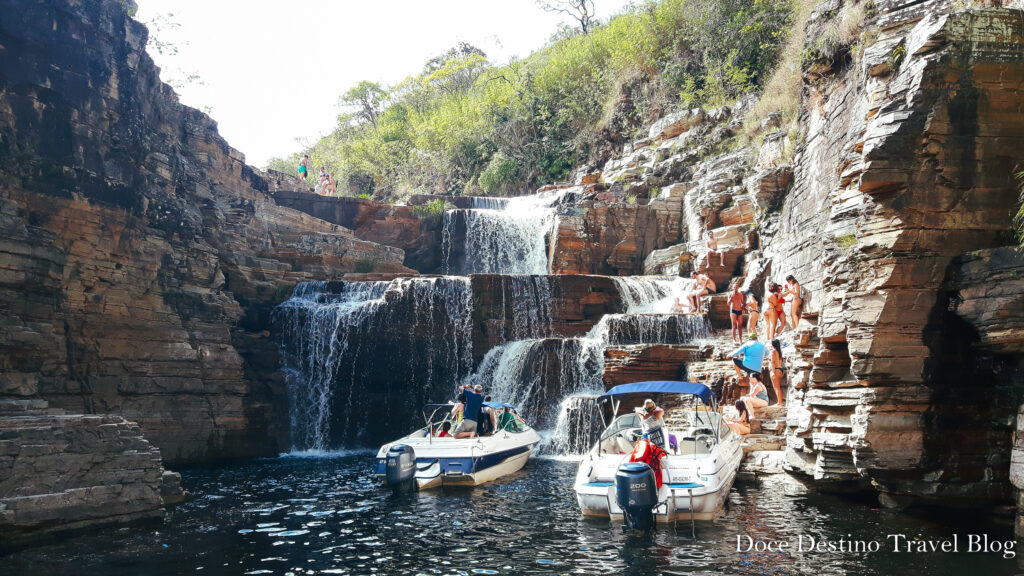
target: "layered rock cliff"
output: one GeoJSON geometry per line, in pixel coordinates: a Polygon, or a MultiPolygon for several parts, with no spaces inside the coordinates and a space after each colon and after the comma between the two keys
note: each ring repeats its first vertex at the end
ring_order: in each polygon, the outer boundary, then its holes
{"type": "MultiPolygon", "coordinates": [[[[267,332],[270,311],[299,280],[333,277],[371,263],[378,271],[405,271],[403,250],[357,239],[349,230],[277,205],[268,193],[268,178],[252,168],[217,134],[215,122],[202,113],[181,105],[144,50],[148,31],[128,16],[126,3],[96,0],[41,2],[14,0],[0,5],[0,297],[0,399],[5,447],[0,463],[0,516],[5,528],[53,520],[40,514],[26,515],[6,499],[27,496],[25,485],[10,483],[31,454],[12,448],[49,410],[66,413],[51,431],[75,428],[73,414],[114,414],[138,423],[154,464],[139,506],[116,513],[121,516],[142,515],[163,505],[151,482],[160,480],[159,460],[176,463],[273,453],[285,447],[283,396],[276,349],[267,332]]],[[[96,480],[85,464],[71,459],[62,470],[82,482],[35,482],[35,491],[57,499],[96,480]]],[[[70,435],[59,443],[68,452],[112,453],[124,435],[70,435]]],[[[97,499],[87,507],[68,507],[60,520],[79,525],[114,514],[103,505],[120,497],[94,489],[97,499]]],[[[78,415],[83,427],[94,420],[78,415]]]]}
{"type": "MultiPolygon", "coordinates": [[[[1024,425],[1015,420],[1024,392],[1023,260],[1008,231],[1019,188],[1012,175],[1024,162],[1024,15],[1016,8],[963,9],[941,0],[824,1],[814,12],[809,25],[795,156],[785,154],[779,114],[763,119],[764,142],[751,144],[739,135],[753,100],[711,110],[696,109],[669,114],[603,166],[582,168],[547,243],[555,281],[493,275],[453,281],[448,295],[382,287],[380,297],[394,307],[380,318],[423,317],[421,329],[453,322],[448,306],[466,308],[465,324],[451,329],[456,355],[440,350],[424,367],[410,360],[398,386],[429,375],[417,402],[487,361],[486,353],[518,340],[532,340],[526,357],[549,384],[528,401],[552,405],[561,391],[569,345],[607,313],[624,311],[621,296],[607,275],[709,273],[721,291],[733,280],[763,296],[766,284],[793,273],[809,292],[800,326],[784,334],[787,364],[786,466],[821,487],[878,491],[890,505],[1006,503],[1024,486],[1024,425]],[[838,26],[860,12],[866,16],[852,41],[836,43],[838,26]],[[713,230],[726,256],[709,258],[702,240],[713,230]]],[[[5,313],[0,323],[0,519],[17,530],[150,515],[163,504],[154,487],[162,477],[157,454],[170,463],[272,453],[286,447],[284,380],[271,330],[271,311],[299,281],[336,279],[346,272],[374,272],[380,280],[441,268],[440,219],[428,210],[306,195],[285,177],[255,171],[219,137],[209,117],[180,105],[143,50],[146,34],[117,1],[73,0],[58,6],[15,0],[0,6],[0,289],[5,313]],[[27,442],[46,447],[59,429],[87,429],[98,422],[107,427],[92,445],[82,433],[51,452],[107,454],[114,469],[93,474],[87,459],[75,460],[75,482],[51,482],[36,490],[9,481],[18,469],[45,476],[48,464],[27,442]],[[53,495],[95,493],[120,504],[104,517],[95,505],[53,513],[53,495]],[[92,486],[131,485],[130,498],[92,486]],[[144,458],[130,457],[124,447],[137,445],[144,458]]],[[[604,361],[604,385],[649,378],[702,378],[721,390],[730,369],[709,347],[633,339],[630,326],[611,323],[604,361]]],[[[382,329],[378,344],[410,356],[431,343],[432,332],[403,330],[400,322],[382,329]]],[[[728,327],[725,299],[719,294],[707,302],[712,327],[728,327]]],[[[385,392],[396,383],[378,369],[368,384],[385,392]]],[[[362,356],[356,347],[350,363],[388,360],[386,352],[362,356]]],[[[442,199],[469,210],[466,199],[442,199]]]]}

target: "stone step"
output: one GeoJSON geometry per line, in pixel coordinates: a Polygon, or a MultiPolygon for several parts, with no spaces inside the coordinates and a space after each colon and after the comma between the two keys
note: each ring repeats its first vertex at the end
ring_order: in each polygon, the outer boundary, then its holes
{"type": "Polygon", "coordinates": [[[688,365],[695,360],[705,358],[709,351],[703,347],[678,345],[652,344],[638,345],[611,345],[606,348],[604,356],[605,365],[603,379],[605,386],[609,388],[616,385],[641,381],[678,380],[690,379],[687,369],[688,365]]]}
{"type": "Polygon", "coordinates": [[[727,291],[731,279],[743,273],[742,266],[745,249],[741,247],[724,248],[724,258],[717,254],[709,254],[704,248],[691,265],[699,273],[707,274],[716,284],[716,293],[723,293],[727,291]],[[724,261],[724,266],[719,265],[719,261],[724,261]]]}
{"type": "Polygon", "coordinates": [[[40,399],[4,398],[0,400],[0,415],[14,416],[35,413],[39,413],[47,410],[48,406],[48,401],[40,399]]]}
{"type": "Polygon", "coordinates": [[[761,433],[757,433],[753,432],[746,436],[741,445],[744,452],[747,453],[755,451],[771,451],[782,450],[786,444],[785,436],[761,433]]]}

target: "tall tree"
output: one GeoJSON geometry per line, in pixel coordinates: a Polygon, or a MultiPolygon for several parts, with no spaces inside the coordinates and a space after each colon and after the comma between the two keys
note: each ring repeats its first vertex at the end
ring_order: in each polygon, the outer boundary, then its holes
{"type": "Polygon", "coordinates": [[[388,91],[378,83],[367,81],[363,81],[341,96],[340,103],[343,107],[354,109],[354,115],[358,118],[371,124],[376,131],[378,124],[378,120],[387,103],[388,91]]]}
{"type": "Polygon", "coordinates": [[[596,23],[594,0],[537,0],[537,4],[546,11],[565,14],[575,19],[579,24],[583,34],[587,34],[596,23]]]}

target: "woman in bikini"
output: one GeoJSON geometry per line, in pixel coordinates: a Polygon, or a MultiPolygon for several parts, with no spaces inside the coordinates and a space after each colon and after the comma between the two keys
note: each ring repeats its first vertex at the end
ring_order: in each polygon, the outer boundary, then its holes
{"type": "Polygon", "coordinates": [[[774,338],[771,342],[772,347],[769,359],[772,377],[771,378],[777,401],[777,406],[784,406],[784,401],[781,390],[781,383],[786,371],[783,360],[780,341],[774,338]]]}
{"type": "Polygon", "coordinates": [[[783,300],[781,294],[782,287],[776,283],[772,282],[769,286],[769,294],[765,301],[764,315],[767,323],[767,338],[770,340],[774,339],[778,330],[778,323],[781,318],[784,328],[785,324],[785,318],[783,304],[783,300]]]}
{"type": "Polygon", "coordinates": [[[752,411],[768,406],[769,400],[767,389],[761,380],[761,373],[752,373],[749,377],[749,381],[750,389],[748,394],[740,398],[745,404],[748,409],[752,411]]]}
{"type": "Polygon", "coordinates": [[[747,333],[755,333],[756,331],[757,324],[760,318],[760,312],[761,302],[751,289],[746,292],[746,308],[748,312],[747,333]]]}
{"type": "Polygon", "coordinates": [[[749,422],[750,418],[749,411],[746,406],[745,402],[741,399],[736,401],[735,406],[737,410],[737,417],[724,416],[724,419],[728,426],[736,433],[742,436],[748,435],[751,431],[749,422]]]}
{"type": "Polygon", "coordinates": [[[787,287],[782,296],[792,296],[791,302],[790,315],[791,324],[794,329],[799,325],[800,316],[802,312],[803,302],[801,285],[792,274],[786,277],[787,287]]]}

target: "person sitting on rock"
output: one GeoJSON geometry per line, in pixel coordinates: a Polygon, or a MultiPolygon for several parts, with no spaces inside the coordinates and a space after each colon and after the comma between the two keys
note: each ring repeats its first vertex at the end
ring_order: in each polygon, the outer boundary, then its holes
{"type": "Polygon", "coordinates": [[[715,294],[716,288],[715,283],[707,274],[692,272],[691,276],[695,281],[695,288],[688,296],[691,313],[699,313],[700,309],[700,298],[705,295],[715,294]]]}
{"type": "Polygon", "coordinates": [[[731,288],[728,300],[730,310],[731,332],[731,337],[734,343],[741,343],[743,334],[743,316],[745,305],[745,300],[744,296],[739,289],[739,282],[733,282],[731,288]]]}
{"type": "Polygon", "coordinates": [[[674,302],[671,311],[672,314],[685,314],[685,309],[678,295],[674,300],[674,302]]]}
{"type": "Polygon", "coordinates": [[[711,258],[713,254],[718,254],[720,258],[720,266],[724,268],[724,251],[720,251],[718,248],[718,241],[715,236],[713,231],[709,230],[707,232],[706,246],[708,249],[707,259],[709,268],[711,265],[711,258]]]}
{"type": "Polygon", "coordinates": [[[767,389],[763,383],[762,378],[760,373],[755,373],[749,375],[749,382],[750,388],[748,394],[739,399],[744,401],[746,407],[751,411],[766,407],[769,402],[769,397],[767,393],[767,389]]]}
{"type": "Polygon", "coordinates": [[[745,436],[751,433],[750,424],[750,414],[745,402],[740,398],[735,404],[737,411],[737,417],[726,416],[723,418],[727,425],[736,433],[742,436],[745,436]]]}
{"type": "Polygon", "coordinates": [[[766,351],[765,347],[757,338],[757,333],[750,332],[748,342],[729,355],[733,360],[738,377],[742,378],[746,375],[760,375],[764,357],[766,351]]]}

